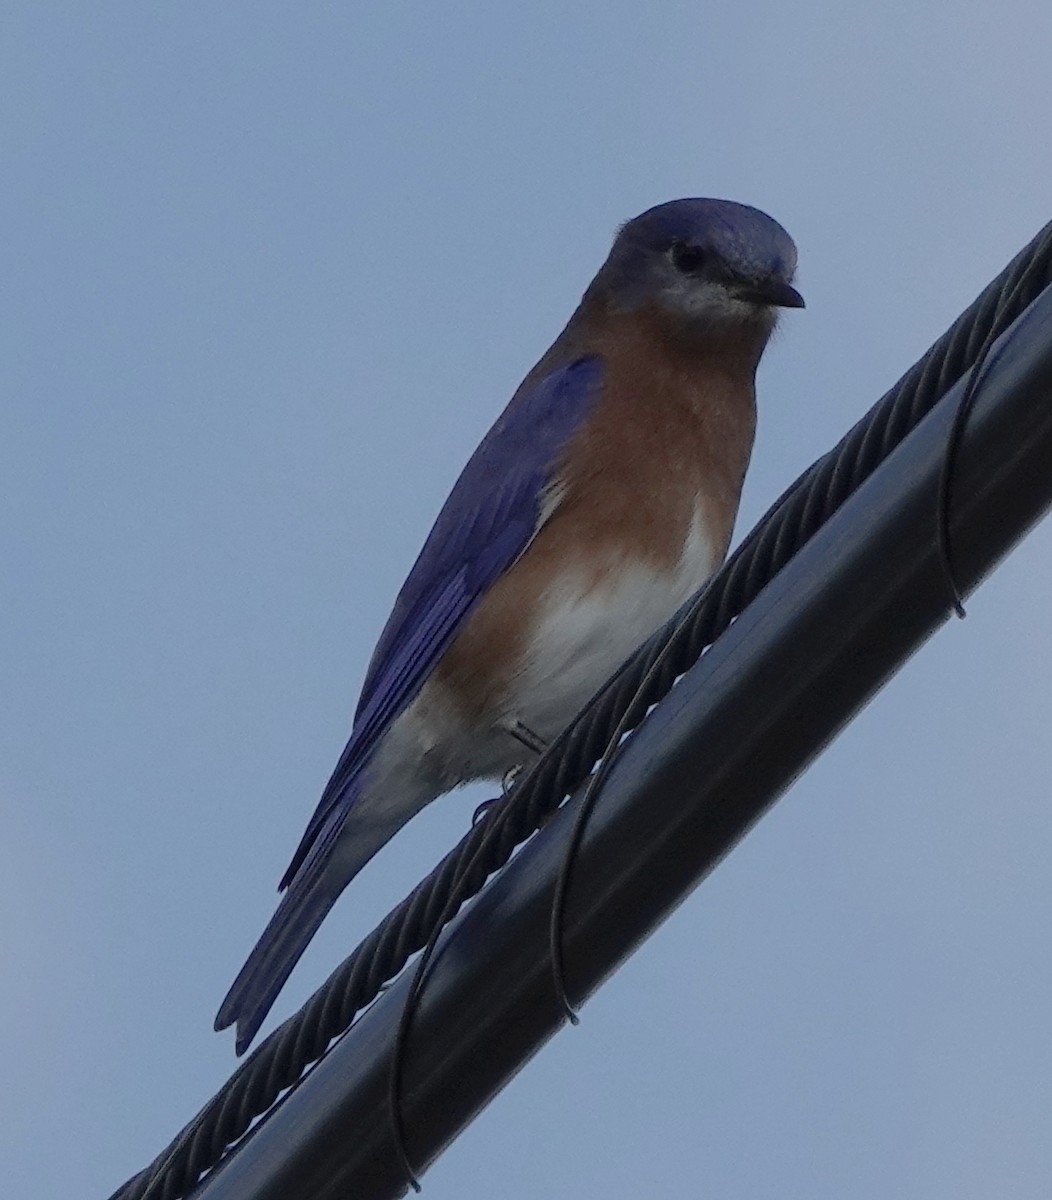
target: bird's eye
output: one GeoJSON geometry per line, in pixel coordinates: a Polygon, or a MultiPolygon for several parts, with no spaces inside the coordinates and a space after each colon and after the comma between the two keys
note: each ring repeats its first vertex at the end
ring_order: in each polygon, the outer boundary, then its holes
{"type": "Polygon", "coordinates": [[[672,247],[672,261],[677,270],[685,274],[697,274],[704,266],[707,259],[706,253],[701,247],[692,244],[677,242],[672,247]]]}

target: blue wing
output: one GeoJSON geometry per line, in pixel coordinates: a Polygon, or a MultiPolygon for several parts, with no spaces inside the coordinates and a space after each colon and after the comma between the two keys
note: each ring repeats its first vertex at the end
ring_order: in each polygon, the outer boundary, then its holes
{"type": "Polygon", "coordinates": [[[603,371],[601,359],[587,356],[556,370],[519,392],[475,451],[454,487],[399,594],[368,668],[351,735],[280,886],[283,890],[292,881],[324,829],[326,841],[334,831],[333,816],[353,803],[358,775],[386,730],[415,696],[484,593],[518,558],[538,531],[544,496],[558,467],[562,451],[589,415],[599,394],[603,371]]]}

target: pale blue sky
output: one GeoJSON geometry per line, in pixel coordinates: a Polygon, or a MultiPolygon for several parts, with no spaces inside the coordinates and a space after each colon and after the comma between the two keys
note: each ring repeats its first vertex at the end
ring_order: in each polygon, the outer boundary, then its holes
{"type": "MultiPolygon", "coordinates": [[[[1046,3],[853,5],[826,2],[446,4],[63,4],[8,0],[0,49],[2,370],[0,417],[0,965],[0,1130],[5,1194],[42,1200],[103,1196],[151,1157],[227,1076],[231,1041],[210,1031],[216,1005],[273,907],[275,886],[341,746],[370,649],[407,567],[470,449],[572,309],[621,219],[676,195],[720,195],[764,207],[797,238],[807,312],[790,314],[761,371],[761,422],[741,530],[891,383],[1051,214],[1052,11],[1046,3]]],[[[1043,527],[972,600],[968,621],[949,626],[910,664],[668,924],[479,1119],[424,1180],[428,1198],[682,1195],[747,1198],[1046,1198],[1052,1185],[1052,1059],[1050,642],[1052,527],[1043,527]]],[[[284,1017],[463,831],[479,792],[436,804],[359,877],[324,928],[275,1010],[284,1017]]]]}

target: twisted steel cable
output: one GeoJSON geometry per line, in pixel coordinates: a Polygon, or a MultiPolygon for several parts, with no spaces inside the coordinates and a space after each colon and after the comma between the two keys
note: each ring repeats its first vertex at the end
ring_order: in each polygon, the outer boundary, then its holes
{"type": "Polygon", "coordinates": [[[269,1035],[153,1163],[116,1190],[109,1200],[181,1200],[288,1088],[293,1087],[381,990],[512,854],[588,777],[607,751],[615,729],[632,729],[756,595],[902,441],[957,381],[975,367],[995,340],[1052,280],[1052,223],[1042,229],[888,393],[840,441],[786,490],[707,585],[621,667],[503,802],[475,827],[351,954],[298,1012],[269,1035]]]}

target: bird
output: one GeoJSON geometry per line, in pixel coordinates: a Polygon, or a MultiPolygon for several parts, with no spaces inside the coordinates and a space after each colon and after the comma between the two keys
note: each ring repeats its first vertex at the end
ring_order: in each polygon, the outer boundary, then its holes
{"type": "Polygon", "coordinates": [[[219,1008],[215,1028],[236,1027],[236,1053],[247,1049],[304,950],[339,895],[369,860],[425,805],[464,782],[501,779],[537,758],[629,654],[676,611],[720,565],[729,546],[756,427],[755,372],[781,309],[805,306],[794,284],[798,250],[786,230],[762,210],[725,199],[687,198],[661,203],[626,222],[562,332],[527,375],[464,467],[401,589],[368,666],[349,738],[281,882],[280,904],[219,1008]]]}

